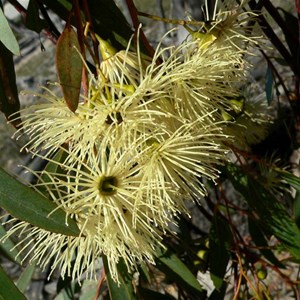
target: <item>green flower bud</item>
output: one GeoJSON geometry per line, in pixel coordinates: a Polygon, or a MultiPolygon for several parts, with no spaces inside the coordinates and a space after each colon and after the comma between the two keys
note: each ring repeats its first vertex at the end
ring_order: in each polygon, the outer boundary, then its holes
{"type": "Polygon", "coordinates": [[[103,60],[109,59],[110,57],[114,56],[117,52],[117,51],[109,42],[102,39],[99,35],[95,34],[97,39],[99,43],[99,49],[103,60]]]}
{"type": "Polygon", "coordinates": [[[201,260],[206,261],[208,256],[208,251],[204,249],[202,249],[198,251],[197,254],[197,255],[201,260]]]}

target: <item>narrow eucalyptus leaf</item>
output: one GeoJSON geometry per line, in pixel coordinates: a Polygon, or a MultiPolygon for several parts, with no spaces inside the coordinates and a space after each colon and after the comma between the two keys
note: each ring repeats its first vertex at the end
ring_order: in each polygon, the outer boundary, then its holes
{"type": "Polygon", "coordinates": [[[27,289],[30,284],[31,280],[35,270],[36,266],[36,262],[34,263],[32,263],[28,264],[28,265],[22,273],[18,280],[17,279],[16,285],[20,291],[24,293],[27,289]]]}
{"type": "Polygon", "coordinates": [[[110,297],[111,300],[133,300],[137,299],[132,283],[132,275],[128,273],[127,267],[126,266],[124,262],[120,261],[117,266],[118,270],[118,276],[120,283],[120,285],[113,280],[111,276],[108,264],[107,259],[104,255],[103,258],[103,262],[106,274],[107,281],[110,297]]]}
{"type": "Polygon", "coordinates": [[[261,253],[262,254],[263,254],[265,258],[278,267],[282,268],[286,267],[278,260],[274,254],[271,249],[268,249],[268,243],[262,230],[261,226],[255,222],[252,218],[248,218],[248,226],[251,237],[253,241],[258,248],[261,253]]]}
{"type": "Polygon", "coordinates": [[[202,292],[202,288],[196,277],[181,260],[177,257],[175,253],[173,253],[169,250],[163,250],[160,248],[157,249],[156,259],[157,267],[168,274],[174,279],[178,279],[187,287],[191,288],[197,292],[202,292]]]}
{"type": "MultiPolygon", "coordinates": [[[[21,259],[18,255],[18,251],[15,249],[12,248],[15,246],[13,242],[10,238],[6,238],[5,241],[1,242],[0,245],[0,253],[4,254],[4,255],[12,261],[21,264],[21,259]],[[14,250],[11,250],[12,249],[14,250]]],[[[6,233],[6,231],[4,227],[0,224],[0,240],[6,233]]]]}
{"type": "Polygon", "coordinates": [[[39,8],[36,0],[30,0],[27,9],[26,22],[25,24],[27,28],[34,31],[38,33],[40,33],[42,29],[44,29],[47,25],[47,23],[39,17],[39,8]]]}
{"type": "MultiPolygon", "coordinates": [[[[131,27],[122,13],[114,1],[110,0],[89,0],[88,3],[89,10],[93,21],[93,27],[95,32],[105,40],[109,39],[113,46],[118,49],[122,48],[126,48],[129,40],[133,33],[131,27]]],[[[43,0],[43,3],[62,18],[63,20],[67,21],[71,11],[73,0],[61,0],[57,1],[49,0],[43,0]]]]}
{"type": "Polygon", "coordinates": [[[230,250],[232,239],[232,235],[227,221],[219,214],[215,214],[210,231],[209,236],[209,260],[210,276],[213,282],[216,289],[220,289],[225,282],[224,277],[226,273],[227,267],[230,257],[230,250]]]}
{"type": "Polygon", "coordinates": [[[300,51],[299,47],[299,43],[296,42],[299,41],[299,23],[298,18],[293,15],[294,14],[287,11],[280,7],[279,6],[278,11],[282,11],[285,22],[285,26],[289,29],[283,31],[284,36],[289,48],[292,55],[295,60],[299,59],[300,51]]]}
{"type": "Polygon", "coordinates": [[[152,290],[140,287],[138,289],[140,297],[140,299],[147,300],[174,300],[177,299],[171,296],[172,295],[164,294],[160,293],[152,290]]]}
{"type": "Polygon", "coordinates": [[[0,42],[2,42],[5,47],[11,52],[16,55],[20,55],[20,51],[18,43],[14,34],[10,27],[8,22],[0,6],[0,29],[1,27],[0,34],[0,42]]]}
{"type": "Polygon", "coordinates": [[[7,300],[26,300],[26,298],[18,289],[14,284],[13,282],[5,272],[1,266],[0,267],[0,299],[7,300]]]}
{"type": "Polygon", "coordinates": [[[49,231],[74,236],[79,236],[79,230],[74,220],[68,218],[68,224],[66,224],[66,216],[62,209],[57,209],[56,204],[32,189],[24,185],[9,175],[2,169],[0,169],[0,206],[16,218],[22,220],[49,231]]]}
{"type": "Polygon", "coordinates": [[[75,32],[72,27],[67,25],[59,38],[57,42],[56,51],[56,66],[58,75],[64,98],[69,108],[73,112],[75,112],[78,106],[80,93],[82,74],[82,69],[83,63],[81,58],[78,52],[80,50],[80,46],[75,32]]]}
{"type": "Polygon", "coordinates": [[[237,191],[239,191],[257,215],[258,217],[259,224],[274,235],[282,244],[296,259],[300,259],[300,232],[295,222],[289,214],[283,204],[279,201],[255,179],[251,176],[247,174],[238,166],[231,164],[227,166],[227,167],[225,172],[237,191]]]}
{"type": "Polygon", "coordinates": [[[300,192],[300,178],[289,172],[288,171],[277,168],[276,171],[284,181],[285,181],[299,192],[300,192]]]}

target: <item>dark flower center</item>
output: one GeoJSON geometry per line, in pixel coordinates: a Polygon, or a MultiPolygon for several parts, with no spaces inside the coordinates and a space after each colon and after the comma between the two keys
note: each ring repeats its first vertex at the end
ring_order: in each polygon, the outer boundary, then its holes
{"type": "Polygon", "coordinates": [[[118,181],[116,177],[112,176],[103,176],[100,180],[98,187],[99,191],[101,195],[112,195],[116,192],[116,188],[118,185],[118,181]]]}

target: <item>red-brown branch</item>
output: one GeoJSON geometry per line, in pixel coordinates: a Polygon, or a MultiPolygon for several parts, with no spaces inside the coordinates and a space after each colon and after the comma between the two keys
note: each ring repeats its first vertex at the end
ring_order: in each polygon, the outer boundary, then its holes
{"type": "MultiPolygon", "coordinates": [[[[73,0],[73,7],[75,15],[75,19],[77,31],[77,34],[80,47],[80,51],[84,60],[86,60],[85,49],[84,42],[84,38],[83,27],[81,17],[81,11],[80,9],[78,0],[73,0]]],[[[86,97],[88,96],[88,84],[87,71],[85,65],[83,65],[82,70],[82,84],[83,92],[86,97]]]]}
{"type": "Polygon", "coordinates": [[[149,43],[142,29],[139,28],[140,24],[138,17],[138,12],[136,7],[132,0],[126,0],[126,3],[132,20],[135,31],[135,35],[136,41],[138,44],[137,36],[138,30],[140,34],[140,38],[146,49],[150,57],[153,57],[155,52],[151,45],[149,43]]]}

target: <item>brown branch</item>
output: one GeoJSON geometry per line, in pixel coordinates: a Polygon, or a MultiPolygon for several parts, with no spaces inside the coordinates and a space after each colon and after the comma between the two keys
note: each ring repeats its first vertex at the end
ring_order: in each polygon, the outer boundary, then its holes
{"type": "Polygon", "coordinates": [[[142,29],[139,28],[140,24],[138,17],[138,12],[133,2],[133,0],[126,0],[126,3],[132,20],[135,31],[135,35],[136,43],[140,42],[137,39],[137,34],[139,31],[141,40],[145,47],[147,51],[149,56],[152,57],[154,56],[155,52],[151,45],[149,43],[142,29]]]}
{"type": "Polygon", "coordinates": [[[48,13],[43,4],[41,1],[42,0],[34,0],[36,1],[38,5],[42,15],[44,19],[47,23],[48,27],[48,31],[52,33],[55,38],[58,39],[60,35],[60,33],[57,29],[55,25],[53,23],[48,14],[48,13]]]}
{"type": "Polygon", "coordinates": [[[83,0],[82,5],[83,3],[83,9],[86,17],[89,23],[92,30],[91,29],[90,33],[92,40],[93,48],[94,52],[93,56],[95,61],[95,64],[98,65],[100,64],[99,51],[98,46],[99,44],[95,36],[94,30],[93,23],[88,5],[87,0],[83,0]]]}
{"type": "MultiPolygon", "coordinates": [[[[73,8],[75,15],[75,21],[77,30],[77,34],[80,47],[80,51],[84,60],[86,60],[85,50],[84,41],[85,37],[84,37],[82,21],[81,16],[81,11],[80,9],[78,0],[73,0],[73,8]]],[[[87,71],[85,66],[83,63],[82,72],[82,84],[83,92],[86,97],[88,96],[88,80],[87,71]]]]}
{"type": "Polygon", "coordinates": [[[180,25],[184,26],[187,25],[204,26],[205,24],[205,22],[201,21],[190,21],[175,19],[171,19],[150,14],[138,11],[138,15],[158,21],[171,24],[180,25]]]}
{"type": "Polygon", "coordinates": [[[100,278],[98,282],[96,293],[93,299],[94,300],[98,300],[100,295],[101,288],[106,278],[106,276],[104,268],[103,267],[100,278]]]}
{"type": "Polygon", "coordinates": [[[93,47],[94,53],[93,58],[94,56],[95,64],[98,65],[100,64],[99,51],[99,44],[97,40],[95,35],[93,23],[90,11],[88,5],[87,0],[83,0],[82,5],[83,3],[83,9],[86,17],[92,29],[90,32],[92,40],[93,47]]]}
{"type": "MultiPolygon", "coordinates": [[[[27,15],[27,11],[18,1],[14,0],[8,0],[9,3],[21,14],[24,19],[26,19],[27,15]]],[[[43,31],[46,36],[55,44],[56,44],[57,40],[57,36],[51,30],[44,28],[43,31]]]]}
{"type": "Polygon", "coordinates": [[[22,17],[26,18],[27,16],[27,11],[18,1],[14,0],[8,0],[8,1],[22,16],[22,17]]]}

